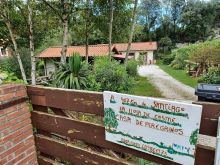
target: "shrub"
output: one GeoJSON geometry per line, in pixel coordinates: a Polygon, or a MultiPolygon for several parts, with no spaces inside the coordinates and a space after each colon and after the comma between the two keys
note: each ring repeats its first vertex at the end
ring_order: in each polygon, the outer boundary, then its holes
{"type": "Polygon", "coordinates": [[[86,86],[86,79],[87,73],[86,73],[82,70],[84,69],[85,71],[86,67],[83,68],[80,55],[78,53],[74,53],[73,56],[69,57],[68,62],[65,64],[60,64],[60,66],[54,75],[54,83],[56,87],[66,88],[73,89],[78,89],[85,88],[86,86]]]}
{"type": "MultiPolygon", "coordinates": [[[[16,56],[12,56],[12,57],[1,59],[0,62],[1,69],[10,73],[14,73],[16,77],[18,77],[20,79],[22,78],[19,66],[17,59],[17,57],[16,56]]],[[[29,51],[27,48],[21,48],[19,52],[20,52],[20,54],[22,62],[27,78],[30,77],[31,71],[31,61],[29,51]]]]}
{"type": "Polygon", "coordinates": [[[137,72],[138,62],[134,59],[130,60],[129,60],[127,65],[127,69],[126,67],[127,73],[130,75],[128,76],[136,77],[137,76],[137,72]]]}
{"type": "Polygon", "coordinates": [[[162,58],[163,64],[170,65],[168,64],[172,64],[170,63],[174,60],[174,56],[171,54],[169,55],[167,55],[162,58]]]}
{"type": "Polygon", "coordinates": [[[13,74],[15,73],[10,73],[6,71],[4,71],[0,69],[0,84],[3,83],[22,83],[23,81],[17,78],[18,77],[13,74]]]}
{"type": "Polygon", "coordinates": [[[199,78],[201,79],[198,80],[198,82],[203,83],[218,84],[220,84],[220,68],[216,67],[211,67],[213,68],[209,68],[209,70],[207,74],[205,74],[199,78]]]}
{"type": "Polygon", "coordinates": [[[186,64],[185,60],[189,60],[189,59],[196,62],[200,62],[197,60],[200,59],[200,54],[202,58],[202,52],[203,54],[205,53],[208,55],[210,55],[210,53],[215,52],[220,48],[220,41],[219,39],[217,40],[208,41],[201,43],[191,44],[191,45],[180,48],[172,51],[171,55],[175,57],[171,64],[172,67],[176,69],[185,69],[183,68],[187,65],[186,64]],[[206,52],[205,52],[200,49],[206,50],[206,52]]]}
{"type": "Polygon", "coordinates": [[[94,71],[95,72],[94,74],[96,83],[98,83],[100,88],[100,91],[108,90],[118,92],[124,92],[129,91],[133,84],[133,79],[128,75],[126,70],[124,66],[122,65],[117,61],[113,60],[110,62],[108,58],[97,58],[96,60],[95,58],[94,71]]]}

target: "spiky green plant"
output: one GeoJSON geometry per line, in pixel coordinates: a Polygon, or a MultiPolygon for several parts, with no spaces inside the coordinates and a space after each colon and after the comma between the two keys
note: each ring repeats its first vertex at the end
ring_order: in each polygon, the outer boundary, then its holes
{"type": "Polygon", "coordinates": [[[56,87],[66,88],[71,89],[80,89],[86,87],[86,78],[84,74],[80,74],[80,70],[82,69],[82,63],[80,55],[78,53],[74,53],[70,58],[69,56],[68,62],[65,64],[60,64],[60,66],[54,75],[54,82],[56,87]]]}

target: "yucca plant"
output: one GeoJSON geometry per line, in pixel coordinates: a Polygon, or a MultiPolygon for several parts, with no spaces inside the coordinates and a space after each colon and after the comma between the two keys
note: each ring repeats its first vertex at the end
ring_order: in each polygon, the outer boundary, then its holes
{"type": "Polygon", "coordinates": [[[65,64],[61,64],[60,62],[60,66],[54,75],[54,82],[56,87],[66,88],[71,89],[80,89],[86,87],[86,78],[84,74],[80,74],[80,71],[82,67],[82,63],[80,55],[78,53],[74,53],[70,58],[69,56],[68,62],[65,64]]]}

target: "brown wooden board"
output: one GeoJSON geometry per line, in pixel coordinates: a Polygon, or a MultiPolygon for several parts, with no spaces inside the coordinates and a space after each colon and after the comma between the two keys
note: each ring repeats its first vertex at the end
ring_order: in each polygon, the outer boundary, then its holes
{"type": "MultiPolygon", "coordinates": [[[[132,154],[139,157],[152,161],[163,164],[177,164],[166,160],[138,151],[109,142],[105,140],[105,131],[103,126],[89,123],[72,119],[65,117],[38,112],[32,112],[32,117],[33,125],[39,129],[47,132],[51,132],[59,134],[63,136],[71,137],[69,138],[72,139],[77,139],[101,147],[110,149],[118,152],[122,152],[132,154]]],[[[214,151],[212,151],[198,147],[197,146],[196,160],[196,164],[201,165],[212,165],[214,160],[214,151]],[[206,156],[205,157],[206,154],[209,158],[208,160],[206,156]]]]}
{"type": "Polygon", "coordinates": [[[42,156],[38,156],[38,164],[41,165],[64,165],[53,160],[42,156]]]}
{"type": "Polygon", "coordinates": [[[125,147],[119,145],[105,140],[105,130],[103,126],[89,123],[72,119],[65,117],[54,115],[48,114],[41,112],[32,112],[32,120],[34,127],[47,132],[51,132],[59,134],[63,136],[67,136],[71,139],[76,139],[101,147],[113,150],[119,152],[127,153],[132,154],[138,157],[144,158],[144,159],[152,161],[163,164],[164,165],[177,164],[164,159],[161,159],[152,155],[148,154],[135,150],[125,147]]]}
{"type": "MultiPolygon", "coordinates": [[[[54,108],[63,109],[73,110],[74,111],[94,114],[103,116],[104,115],[103,104],[103,97],[102,93],[92,92],[79,91],[73,90],[67,90],[54,88],[50,88],[35,86],[29,86],[27,87],[28,91],[28,94],[31,99],[31,102],[36,105],[46,106],[54,108]]],[[[193,103],[203,105],[202,119],[201,122],[200,133],[206,135],[212,136],[216,136],[217,134],[217,123],[218,123],[217,119],[220,115],[220,104],[218,103],[198,102],[193,103]]]]}
{"type": "Polygon", "coordinates": [[[38,151],[60,158],[60,159],[68,161],[74,164],[81,165],[129,165],[130,163],[107,156],[100,153],[96,153],[96,152],[78,147],[68,142],[66,142],[58,140],[44,136],[40,135],[35,135],[36,146],[38,151]]]}
{"type": "Polygon", "coordinates": [[[202,105],[203,107],[201,122],[200,129],[200,134],[202,134],[216,137],[217,135],[218,117],[219,119],[220,113],[220,103],[201,102],[200,102],[194,102],[194,104],[202,105]]]}
{"type": "Polygon", "coordinates": [[[214,165],[215,151],[213,151],[201,148],[198,147],[196,151],[196,154],[195,165],[214,165]]]}
{"type": "Polygon", "coordinates": [[[103,97],[102,93],[98,92],[90,92],[74,90],[69,90],[53,88],[49,88],[33,86],[29,86],[27,87],[28,91],[28,96],[30,97],[32,104],[46,106],[61,109],[74,110],[72,111],[88,113],[104,116],[103,105],[103,97]]]}

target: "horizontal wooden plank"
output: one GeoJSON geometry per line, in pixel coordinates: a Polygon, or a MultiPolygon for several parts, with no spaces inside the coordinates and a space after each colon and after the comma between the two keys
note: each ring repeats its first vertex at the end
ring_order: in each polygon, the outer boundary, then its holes
{"type": "Polygon", "coordinates": [[[200,148],[198,147],[196,151],[196,156],[195,165],[214,165],[214,161],[215,153],[214,151],[206,150],[208,149],[200,148]]]}
{"type": "Polygon", "coordinates": [[[76,139],[101,147],[113,150],[119,152],[132,154],[138,157],[139,157],[165,165],[176,164],[164,159],[158,159],[158,157],[135,150],[125,147],[119,145],[105,140],[105,130],[103,126],[89,123],[72,119],[65,117],[54,115],[48,114],[41,112],[32,112],[32,122],[34,126],[35,127],[41,130],[43,130],[47,132],[51,132],[59,134],[63,136],[67,136],[71,139],[76,139]]]}
{"type": "MultiPolygon", "coordinates": [[[[171,164],[171,162],[163,159],[157,159],[159,158],[139,151],[124,147],[114,143],[109,142],[105,140],[105,130],[103,126],[82,121],[80,121],[61,116],[53,115],[41,112],[37,112],[33,111],[32,114],[32,120],[34,127],[47,132],[51,132],[59,134],[63,136],[69,137],[71,139],[77,139],[101,147],[113,150],[119,152],[127,153],[152,161],[159,163],[166,164],[171,164]]],[[[211,165],[214,158],[213,150],[211,151],[210,151],[205,147],[200,144],[199,145],[196,155],[204,155],[203,153],[213,156],[209,158],[211,159],[206,160],[206,165],[208,160],[210,165],[211,165]]],[[[197,164],[199,160],[200,159],[197,159],[197,164]]],[[[203,165],[203,163],[200,164],[203,165]]]]}
{"type": "Polygon", "coordinates": [[[203,107],[201,122],[200,129],[200,134],[202,134],[216,137],[217,135],[217,131],[218,119],[220,115],[220,103],[202,102],[194,102],[194,104],[202,105],[203,107]]]}
{"type": "Polygon", "coordinates": [[[130,163],[107,156],[100,153],[96,153],[96,152],[78,147],[68,142],[65,142],[41,135],[35,135],[36,146],[38,151],[45,153],[49,155],[52,155],[66,161],[68,161],[74,164],[81,165],[89,165],[87,164],[94,165],[103,164],[103,161],[105,165],[129,165],[130,163]]]}
{"type": "Polygon", "coordinates": [[[87,91],[75,90],[62,89],[45,87],[33,86],[29,86],[27,87],[28,93],[28,95],[31,100],[32,104],[50,107],[61,109],[73,110],[74,111],[88,113],[104,116],[103,105],[103,97],[102,93],[98,92],[91,92],[87,91]]]}
{"type": "Polygon", "coordinates": [[[61,163],[58,163],[58,162],[51,159],[47,158],[43,156],[38,156],[38,164],[41,165],[65,165],[61,163]]]}
{"type": "MultiPolygon", "coordinates": [[[[31,100],[32,104],[37,105],[50,107],[60,109],[66,109],[75,111],[80,112],[95,114],[103,116],[104,115],[103,106],[103,97],[102,93],[98,92],[90,92],[86,91],[72,90],[53,88],[37,86],[29,86],[27,88],[28,90],[28,94],[31,100]]],[[[216,136],[217,134],[217,123],[218,123],[217,119],[220,115],[220,104],[218,103],[200,102],[194,102],[194,104],[196,104],[203,105],[203,109],[201,122],[200,133],[201,134],[212,136],[216,136]]]]}

